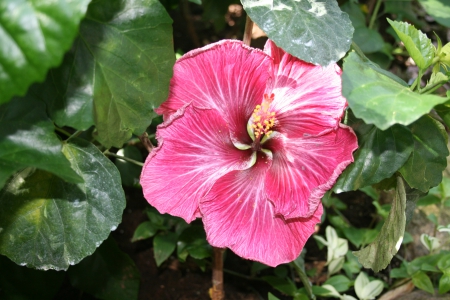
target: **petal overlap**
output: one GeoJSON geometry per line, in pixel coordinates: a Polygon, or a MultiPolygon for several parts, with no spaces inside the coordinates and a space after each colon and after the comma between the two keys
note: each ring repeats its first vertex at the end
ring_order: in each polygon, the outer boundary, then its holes
{"type": "Polygon", "coordinates": [[[275,266],[281,263],[289,262],[297,258],[307,240],[314,231],[322,213],[322,205],[318,206],[313,215],[308,218],[291,219],[287,221],[281,216],[276,215],[272,204],[267,198],[264,180],[267,171],[271,164],[271,159],[261,152],[257,159],[257,163],[250,169],[239,171],[233,171],[221,177],[214,185],[210,191],[200,202],[200,209],[203,216],[203,220],[209,243],[216,247],[228,247],[241,257],[258,261],[271,266],[275,266]]]}
{"type": "Polygon", "coordinates": [[[204,196],[215,182],[222,176],[232,170],[238,170],[247,168],[251,165],[252,154],[250,150],[243,151],[235,148],[230,138],[226,122],[221,117],[217,111],[212,109],[199,109],[187,104],[163,124],[159,126],[157,136],[160,144],[147,158],[141,176],[141,184],[143,188],[145,199],[162,213],[167,213],[181,217],[189,222],[199,217],[198,204],[199,199],[204,196]]]}

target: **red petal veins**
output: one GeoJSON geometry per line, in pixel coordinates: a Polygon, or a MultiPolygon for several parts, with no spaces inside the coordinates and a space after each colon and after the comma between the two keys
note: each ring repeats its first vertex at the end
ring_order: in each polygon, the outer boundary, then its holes
{"type": "Polygon", "coordinates": [[[216,110],[209,110],[197,109],[187,104],[187,107],[183,107],[167,121],[158,127],[157,136],[160,144],[147,158],[141,176],[141,182],[146,200],[162,213],[167,213],[181,217],[189,222],[199,217],[198,204],[199,199],[204,196],[218,179],[232,170],[238,170],[250,167],[252,152],[248,150],[244,151],[235,148],[230,138],[227,124],[216,110]]]}

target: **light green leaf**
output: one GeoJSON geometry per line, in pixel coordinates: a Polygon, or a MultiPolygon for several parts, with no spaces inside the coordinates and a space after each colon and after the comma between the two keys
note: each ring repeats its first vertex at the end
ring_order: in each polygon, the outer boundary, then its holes
{"type": "Polygon", "coordinates": [[[176,247],[177,241],[177,236],[175,233],[171,232],[166,232],[168,233],[160,233],[154,237],[153,241],[154,255],[156,263],[158,267],[172,254],[176,247]]]}
{"type": "Polygon", "coordinates": [[[0,190],[8,178],[18,171],[27,167],[33,167],[48,171],[70,182],[78,183],[84,180],[72,169],[68,160],[62,153],[62,144],[54,132],[54,126],[51,120],[47,116],[45,109],[45,104],[34,97],[28,95],[23,98],[15,98],[11,101],[0,106],[0,190]]]}
{"type": "Polygon", "coordinates": [[[448,292],[449,290],[450,292],[450,273],[448,272],[443,274],[439,281],[439,294],[443,294],[448,292]]]}
{"type": "Polygon", "coordinates": [[[412,281],[414,285],[418,288],[423,290],[431,294],[434,294],[434,290],[433,285],[428,275],[422,271],[417,271],[412,277],[412,281]]]}
{"type": "Polygon", "coordinates": [[[353,121],[349,124],[354,130],[358,138],[358,148],[354,154],[354,162],[348,166],[340,176],[333,189],[337,193],[354,190],[377,183],[384,179],[392,176],[406,161],[410,155],[413,149],[413,140],[412,135],[408,128],[400,125],[395,125],[383,131],[379,129],[374,125],[366,124],[361,120],[358,119],[353,121]]]}
{"type": "Polygon", "coordinates": [[[447,134],[444,128],[439,122],[428,116],[424,116],[409,126],[414,138],[414,149],[409,158],[399,171],[411,187],[426,192],[432,187],[437,186],[442,180],[442,172],[445,168],[447,164],[446,158],[449,154],[447,147],[447,134]]]}
{"type": "Polygon", "coordinates": [[[430,40],[425,34],[418,30],[412,25],[405,22],[401,22],[393,21],[387,18],[388,21],[404,44],[408,52],[419,68],[423,70],[430,66],[435,54],[435,49],[430,40]]]}
{"type": "Polygon", "coordinates": [[[138,269],[132,259],[126,254],[121,251],[112,237],[110,237],[95,251],[93,255],[87,257],[77,265],[70,267],[68,273],[71,285],[94,296],[99,299],[117,300],[128,299],[138,299],[140,276],[138,269]]]}
{"type": "Polygon", "coordinates": [[[365,286],[363,287],[362,294],[364,296],[359,299],[376,299],[376,297],[383,291],[384,285],[383,287],[383,282],[380,280],[373,280],[365,286]]]}
{"type": "Polygon", "coordinates": [[[69,126],[83,130],[89,127],[95,122],[97,139],[107,148],[114,146],[119,148],[131,137],[132,133],[139,135],[145,131],[155,114],[153,110],[166,100],[175,57],[173,49],[171,18],[158,0],[139,0],[133,1],[111,0],[100,0],[91,3],[84,19],[81,23],[78,37],[69,53],[65,56],[63,65],[49,74],[48,82],[54,84],[46,96],[52,117],[59,126],[69,126]]]}
{"type": "Polygon", "coordinates": [[[353,252],[361,264],[366,268],[370,268],[376,272],[377,272],[387,267],[392,258],[397,252],[401,245],[403,238],[406,221],[405,213],[406,203],[406,197],[404,184],[401,177],[397,177],[397,186],[394,200],[393,201],[390,212],[377,237],[371,244],[361,250],[353,252]]]}
{"type": "Polygon", "coordinates": [[[29,168],[15,175],[0,194],[0,249],[0,253],[7,256],[16,263],[40,269],[49,269],[64,270],[80,261],[85,257],[92,254],[95,250],[120,223],[125,205],[124,193],[121,186],[119,173],[111,161],[104,156],[95,146],[84,140],[74,139],[63,146],[63,153],[69,160],[73,169],[84,179],[85,183],[76,184],[68,183],[50,173],[29,168]]]}
{"type": "Polygon", "coordinates": [[[359,55],[352,51],[344,60],[343,85],[343,95],[347,98],[349,105],[356,117],[363,119],[368,124],[373,124],[382,130],[384,130],[395,124],[399,124],[408,125],[430,111],[433,107],[446,101],[446,98],[433,95],[422,95],[412,92],[406,84],[402,80],[391,73],[381,69],[368,60],[359,56],[359,55]]]}
{"type": "Polygon", "coordinates": [[[450,27],[450,3],[446,0],[419,0],[419,2],[424,8],[430,16],[431,16],[439,23],[447,27],[450,27]]]}
{"type": "Polygon", "coordinates": [[[335,275],[326,280],[324,283],[332,286],[339,292],[344,292],[348,290],[352,284],[351,280],[346,277],[347,276],[341,275],[335,275]]]}
{"type": "Polygon", "coordinates": [[[266,0],[241,0],[245,10],[251,18],[268,36],[272,40],[280,47],[291,54],[305,61],[325,66],[342,58],[350,47],[352,36],[354,30],[347,14],[342,12],[338,6],[336,0],[326,0],[322,1],[308,0],[304,1],[290,0],[280,0],[276,1],[266,0]]]}
{"type": "Polygon", "coordinates": [[[366,273],[364,272],[360,272],[355,281],[354,287],[355,289],[355,291],[359,299],[364,299],[363,291],[364,287],[368,285],[370,281],[366,273]]]}
{"type": "Polygon", "coordinates": [[[0,6],[0,104],[8,101],[13,96],[23,96],[32,82],[43,81],[49,68],[60,64],[64,52],[69,49],[76,34],[80,20],[83,18],[90,0],[81,0],[77,1],[63,0],[50,1],[44,0],[1,0],[0,6]]]}

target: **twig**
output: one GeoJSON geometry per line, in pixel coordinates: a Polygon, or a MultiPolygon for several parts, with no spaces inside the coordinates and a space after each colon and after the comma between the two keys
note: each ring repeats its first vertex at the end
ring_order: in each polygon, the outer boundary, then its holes
{"type": "Polygon", "coordinates": [[[378,12],[380,8],[381,4],[383,0],[377,0],[375,7],[371,14],[371,17],[370,22],[368,26],[369,29],[372,29],[378,14],[378,12]]]}
{"type": "Polygon", "coordinates": [[[143,134],[139,136],[139,138],[141,142],[147,150],[149,152],[151,152],[153,150],[153,146],[150,140],[149,141],[149,137],[147,133],[148,132],[144,132],[143,134]]]}
{"type": "Polygon", "coordinates": [[[250,46],[251,42],[253,25],[254,22],[252,21],[248,15],[247,14],[243,39],[243,43],[249,46],[250,46]]]}
{"type": "Polygon", "coordinates": [[[223,284],[223,254],[225,250],[224,248],[219,248],[213,247],[213,254],[212,277],[212,287],[210,290],[210,295],[212,300],[224,300],[225,296],[223,284]]]}

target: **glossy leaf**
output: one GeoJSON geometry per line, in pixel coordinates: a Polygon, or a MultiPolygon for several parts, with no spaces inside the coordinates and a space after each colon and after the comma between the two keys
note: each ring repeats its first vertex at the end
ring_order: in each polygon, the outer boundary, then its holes
{"type": "Polygon", "coordinates": [[[65,0],[50,1],[44,0],[1,0],[0,6],[0,104],[8,101],[13,96],[23,96],[32,82],[43,81],[49,68],[60,64],[64,52],[69,49],[77,32],[79,22],[83,18],[90,0],[81,0],[77,1],[65,0]]]}
{"type": "Polygon", "coordinates": [[[85,183],[76,184],[68,183],[50,173],[29,168],[16,174],[8,183],[0,195],[0,253],[7,256],[16,263],[39,269],[49,269],[64,270],[80,261],[85,257],[92,254],[95,250],[120,223],[125,205],[125,199],[117,169],[95,146],[84,140],[72,139],[69,143],[64,145],[63,152],[70,162],[73,168],[84,179],[85,183]]]}
{"type": "Polygon", "coordinates": [[[46,299],[54,299],[63,282],[66,273],[51,270],[45,271],[35,270],[24,266],[20,266],[8,259],[7,257],[0,255],[0,298],[6,300],[12,300],[19,299],[23,300],[46,299]]]}
{"type": "Polygon", "coordinates": [[[156,263],[158,267],[172,254],[176,247],[177,240],[177,236],[176,234],[172,232],[167,232],[169,233],[160,233],[154,237],[153,241],[154,255],[156,263]]]}
{"type": "Polygon", "coordinates": [[[32,96],[28,95],[23,98],[15,98],[11,101],[0,106],[0,190],[8,178],[18,171],[27,167],[33,167],[48,171],[70,182],[82,182],[83,180],[71,167],[67,158],[63,155],[61,142],[54,132],[54,125],[45,112],[45,104],[32,96]]]}
{"type": "Polygon", "coordinates": [[[398,176],[397,181],[397,186],[394,199],[389,214],[376,239],[366,247],[358,251],[353,252],[361,264],[366,268],[370,268],[376,272],[377,272],[385,268],[390,262],[392,258],[397,252],[401,245],[403,239],[406,221],[405,213],[406,203],[406,197],[404,184],[402,179],[398,176]]]}
{"type": "Polygon", "coordinates": [[[424,8],[430,16],[431,16],[439,23],[447,27],[450,27],[450,3],[446,0],[419,0],[419,2],[424,8]]]}
{"type": "Polygon", "coordinates": [[[408,128],[400,125],[395,125],[383,131],[370,124],[365,124],[362,120],[356,119],[351,125],[358,137],[358,148],[354,153],[354,162],[347,167],[341,175],[334,187],[334,191],[339,192],[354,190],[377,183],[384,179],[392,176],[406,161],[410,155],[413,149],[413,138],[408,128]]]}
{"type": "Polygon", "coordinates": [[[65,57],[63,65],[49,74],[48,83],[54,83],[54,87],[49,88],[47,100],[53,118],[59,126],[69,126],[79,129],[88,129],[95,121],[97,138],[107,148],[114,146],[119,148],[135,133],[139,135],[144,132],[155,115],[153,109],[157,107],[167,98],[169,83],[175,58],[173,50],[171,18],[158,0],[138,0],[134,1],[112,0],[99,0],[91,3],[84,19],[81,23],[79,35],[72,48],[65,57]]]}
{"type": "Polygon", "coordinates": [[[404,44],[408,52],[419,68],[423,70],[430,66],[432,61],[434,57],[435,49],[430,40],[425,34],[418,30],[412,25],[405,22],[400,22],[394,21],[387,19],[391,26],[392,26],[399,37],[404,44]]]}
{"type": "Polygon", "coordinates": [[[432,118],[428,116],[424,116],[410,126],[414,139],[414,150],[402,168],[399,170],[406,181],[411,187],[426,192],[432,187],[437,186],[442,180],[442,172],[445,168],[447,164],[446,158],[449,154],[447,147],[447,134],[442,125],[432,118]]]}
{"type": "Polygon", "coordinates": [[[138,299],[139,286],[140,282],[140,274],[135,264],[131,258],[120,250],[112,237],[110,237],[90,256],[85,258],[77,265],[70,267],[68,273],[71,285],[94,296],[99,299],[117,300],[128,299],[138,299]]]}
{"type": "Polygon", "coordinates": [[[429,112],[435,105],[443,103],[448,99],[433,95],[422,95],[412,92],[409,88],[402,80],[391,73],[381,69],[377,66],[368,60],[359,56],[356,52],[351,52],[344,61],[343,84],[343,95],[347,98],[349,105],[356,117],[363,119],[368,124],[373,124],[382,130],[384,130],[395,124],[409,125],[423,115],[429,112]]]}
{"type": "Polygon", "coordinates": [[[350,47],[352,36],[354,30],[347,14],[342,12],[338,6],[336,0],[312,1],[280,0],[275,2],[267,0],[241,0],[245,10],[251,18],[268,36],[272,40],[280,47],[291,54],[305,61],[325,66],[342,58],[350,47]]]}

